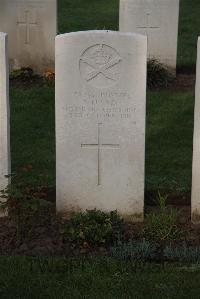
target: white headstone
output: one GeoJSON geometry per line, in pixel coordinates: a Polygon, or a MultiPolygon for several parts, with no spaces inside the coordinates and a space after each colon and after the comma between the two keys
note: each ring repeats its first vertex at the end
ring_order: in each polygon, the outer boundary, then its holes
{"type": "Polygon", "coordinates": [[[117,210],[121,215],[134,221],[143,221],[144,191],[144,177],[146,94],[146,78],[147,40],[145,36],[140,35],[107,31],[90,31],[66,34],[57,36],[56,41],[56,152],[57,211],[67,213],[96,208],[105,211],[117,210]]]}
{"type": "Polygon", "coordinates": [[[200,36],[198,40],[197,62],[196,81],[195,102],[195,106],[194,127],[194,131],[193,152],[193,164],[192,183],[192,203],[191,201],[192,209],[192,221],[195,223],[200,223],[200,36]]]}
{"type": "Polygon", "coordinates": [[[41,73],[47,70],[54,70],[55,56],[54,52],[55,39],[57,28],[57,7],[56,0],[0,0],[0,30],[7,33],[9,37],[9,53],[10,65],[12,69],[24,67],[31,67],[35,72],[41,73]]]}
{"type": "Polygon", "coordinates": [[[178,26],[179,18],[179,0],[120,0],[120,20],[119,25],[120,31],[125,32],[133,32],[142,34],[146,34],[148,37],[148,59],[155,59],[159,61],[163,64],[170,68],[173,73],[176,69],[177,49],[178,26]]]}
{"type": "Polygon", "coordinates": [[[0,190],[4,190],[7,186],[9,181],[8,176],[10,173],[10,140],[9,136],[10,132],[9,125],[9,88],[8,71],[7,46],[8,40],[7,42],[8,36],[4,33],[0,33],[0,190]]]}

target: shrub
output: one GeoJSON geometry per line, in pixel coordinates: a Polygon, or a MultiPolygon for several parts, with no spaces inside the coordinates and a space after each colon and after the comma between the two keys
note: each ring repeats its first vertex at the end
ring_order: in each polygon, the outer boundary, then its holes
{"type": "Polygon", "coordinates": [[[54,86],[55,82],[55,73],[53,71],[49,70],[45,72],[44,71],[43,78],[45,85],[50,86],[54,86]]]}
{"type": "Polygon", "coordinates": [[[78,213],[73,216],[68,223],[65,224],[64,232],[69,238],[72,243],[76,246],[82,247],[85,243],[89,246],[106,245],[115,240],[122,231],[123,220],[121,218],[118,214],[116,210],[109,213],[105,213],[99,210],[93,209],[95,210],[88,210],[84,213],[78,213]]]}
{"type": "Polygon", "coordinates": [[[15,80],[25,83],[25,82],[29,82],[39,77],[38,75],[34,74],[34,73],[32,69],[28,67],[25,67],[17,70],[13,70],[10,75],[10,78],[11,80],[15,80]]]}
{"type": "Polygon", "coordinates": [[[161,196],[159,192],[158,195],[157,201],[159,206],[159,210],[156,212],[152,212],[148,215],[147,216],[144,229],[144,235],[146,239],[157,241],[165,241],[174,240],[178,238],[180,236],[181,232],[177,225],[176,224],[178,213],[176,209],[167,209],[166,202],[167,197],[165,196],[161,196]]]}
{"type": "Polygon", "coordinates": [[[187,247],[185,243],[181,246],[175,247],[170,246],[166,246],[166,247],[164,250],[164,257],[172,261],[177,261],[181,263],[188,263],[199,264],[200,262],[200,247],[187,247]]]}
{"type": "Polygon", "coordinates": [[[149,60],[147,66],[147,85],[149,89],[157,88],[161,88],[162,87],[167,88],[172,81],[174,80],[174,76],[170,73],[168,69],[167,69],[160,63],[157,60],[153,59],[151,60],[149,60]]]}
{"type": "MultiPolygon", "coordinates": [[[[23,176],[21,172],[18,175],[14,176],[13,175],[12,184],[8,186],[5,190],[0,191],[1,194],[0,209],[8,214],[12,221],[15,223],[16,227],[17,238],[22,239],[30,236],[35,227],[42,222],[44,223],[48,218],[43,216],[48,214],[46,210],[50,211],[51,207],[51,203],[45,199],[47,195],[44,191],[44,187],[40,187],[34,188],[32,186],[28,186],[23,180],[23,176]]],[[[27,164],[26,169],[27,173],[25,174],[31,173],[32,166],[27,164]]]]}
{"type": "Polygon", "coordinates": [[[140,261],[143,262],[148,260],[152,260],[155,256],[156,252],[156,246],[145,240],[141,241],[128,240],[130,241],[127,243],[122,244],[118,246],[115,246],[111,248],[111,255],[115,258],[122,260],[140,261]]]}

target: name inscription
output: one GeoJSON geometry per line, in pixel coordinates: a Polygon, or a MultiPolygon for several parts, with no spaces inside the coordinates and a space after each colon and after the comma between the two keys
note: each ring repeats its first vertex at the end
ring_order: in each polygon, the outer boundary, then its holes
{"type": "Polygon", "coordinates": [[[65,106],[66,116],[69,118],[88,118],[100,120],[119,119],[128,119],[133,120],[135,117],[136,109],[134,106],[130,106],[130,99],[131,99],[129,94],[125,92],[107,92],[91,93],[78,91],[74,91],[74,95],[76,99],[74,102],[78,104],[68,104],[65,106]]]}

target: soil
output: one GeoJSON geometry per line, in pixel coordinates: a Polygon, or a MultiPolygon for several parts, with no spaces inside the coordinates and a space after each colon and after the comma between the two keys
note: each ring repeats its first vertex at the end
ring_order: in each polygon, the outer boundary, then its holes
{"type": "MultiPolygon", "coordinates": [[[[189,192],[187,193],[171,193],[168,195],[166,200],[168,205],[181,206],[190,206],[191,204],[191,193],[189,192]]],[[[153,206],[157,205],[156,201],[154,200],[157,198],[158,194],[157,192],[146,192],[145,195],[145,204],[149,206],[153,206]]]]}
{"type": "Polygon", "coordinates": [[[189,91],[194,91],[195,87],[196,74],[177,74],[177,76],[175,80],[168,89],[170,91],[184,92],[189,91]]]}
{"type": "Polygon", "coordinates": [[[156,87],[151,90],[154,91],[159,91],[184,92],[194,92],[195,88],[195,84],[196,76],[194,73],[187,74],[181,73],[177,73],[177,75],[173,82],[171,83],[166,87],[156,87]]]}
{"type": "MultiPolygon", "coordinates": [[[[156,87],[151,90],[154,91],[163,91],[182,92],[194,92],[195,86],[195,81],[196,77],[195,73],[177,73],[176,79],[166,87],[156,87]]],[[[26,88],[24,89],[35,87],[43,87],[45,84],[43,77],[39,76],[34,76],[36,77],[33,77],[29,80],[23,80],[15,78],[10,80],[10,86],[16,88],[26,88]]],[[[53,83],[50,85],[53,86],[53,83]]]]}
{"type": "MultiPolygon", "coordinates": [[[[109,247],[100,246],[96,248],[92,248],[87,244],[81,248],[75,248],[70,242],[67,237],[67,235],[62,233],[63,227],[63,221],[67,221],[56,216],[55,209],[55,190],[45,190],[43,193],[47,194],[46,200],[51,203],[50,208],[48,207],[33,224],[31,228],[25,223],[22,224],[23,229],[21,234],[18,233],[20,228],[16,224],[15,218],[13,216],[0,218],[0,255],[16,255],[39,256],[79,256],[87,254],[98,256],[104,256],[109,254],[109,247]],[[24,227],[28,228],[25,231],[24,227]]],[[[175,194],[168,198],[168,207],[178,210],[178,217],[177,224],[183,232],[182,236],[177,241],[176,239],[175,244],[183,244],[183,241],[190,246],[200,246],[200,225],[193,225],[190,220],[190,209],[189,194],[181,194],[176,198],[175,194]]],[[[123,240],[136,239],[142,239],[143,237],[142,233],[144,225],[143,223],[127,223],[124,227],[123,240]]],[[[145,207],[145,216],[151,212],[157,212],[158,208],[153,201],[152,204],[145,207]]],[[[149,193],[149,199],[151,196],[149,193]]]]}
{"type": "Polygon", "coordinates": [[[17,78],[13,79],[10,79],[10,86],[16,88],[22,88],[26,89],[34,87],[34,88],[36,87],[40,87],[44,86],[44,81],[42,77],[40,76],[36,76],[28,80],[22,80],[17,78]]]}

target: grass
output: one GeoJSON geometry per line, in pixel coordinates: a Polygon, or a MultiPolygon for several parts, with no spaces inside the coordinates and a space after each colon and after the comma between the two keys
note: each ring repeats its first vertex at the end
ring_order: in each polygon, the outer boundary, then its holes
{"type": "Polygon", "coordinates": [[[200,1],[198,0],[180,0],[180,13],[179,30],[178,53],[178,67],[181,68],[192,69],[194,70],[196,66],[196,57],[197,39],[200,34],[200,18],[198,17],[200,13],[200,1]]]}
{"type": "Polygon", "coordinates": [[[197,266],[192,268],[186,267],[183,269],[168,264],[164,269],[155,265],[150,265],[146,268],[141,268],[136,271],[134,266],[128,263],[105,259],[103,260],[95,259],[83,261],[69,261],[62,259],[51,259],[43,261],[37,259],[34,263],[31,258],[1,257],[0,262],[1,273],[0,278],[0,297],[12,299],[21,298],[39,298],[89,298],[93,299],[110,298],[149,298],[182,298],[199,298],[200,284],[199,286],[200,272],[197,266]]]}
{"type": "MultiPolygon", "coordinates": [[[[59,0],[58,7],[59,32],[62,33],[73,31],[100,29],[118,30],[119,16],[119,0],[59,0]]],[[[200,20],[199,16],[200,12],[200,0],[180,0],[179,38],[178,47],[178,67],[182,69],[185,68],[194,70],[196,62],[196,54],[197,38],[200,33],[200,20]]]]}
{"type": "Polygon", "coordinates": [[[155,92],[150,94],[149,92],[147,104],[147,124],[146,147],[146,187],[147,191],[158,190],[177,192],[189,191],[191,187],[191,176],[192,154],[193,130],[194,96],[190,93],[181,93],[155,92]]]}
{"type": "Polygon", "coordinates": [[[119,8],[119,0],[108,0],[110,1],[104,0],[58,0],[58,12],[59,28],[59,32],[62,33],[74,31],[88,30],[92,30],[96,29],[101,30],[103,29],[118,30],[119,8]]]}
{"type": "Polygon", "coordinates": [[[50,186],[55,185],[55,136],[54,105],[54,88],[42,88],[20,89],[11,89],[11,143],[12,171],[14,175],[19,169],[28,165],[33,165],[33,171],[28,176],[25,172],[25,183],[37,186],[38,185],[50,186]]]}

